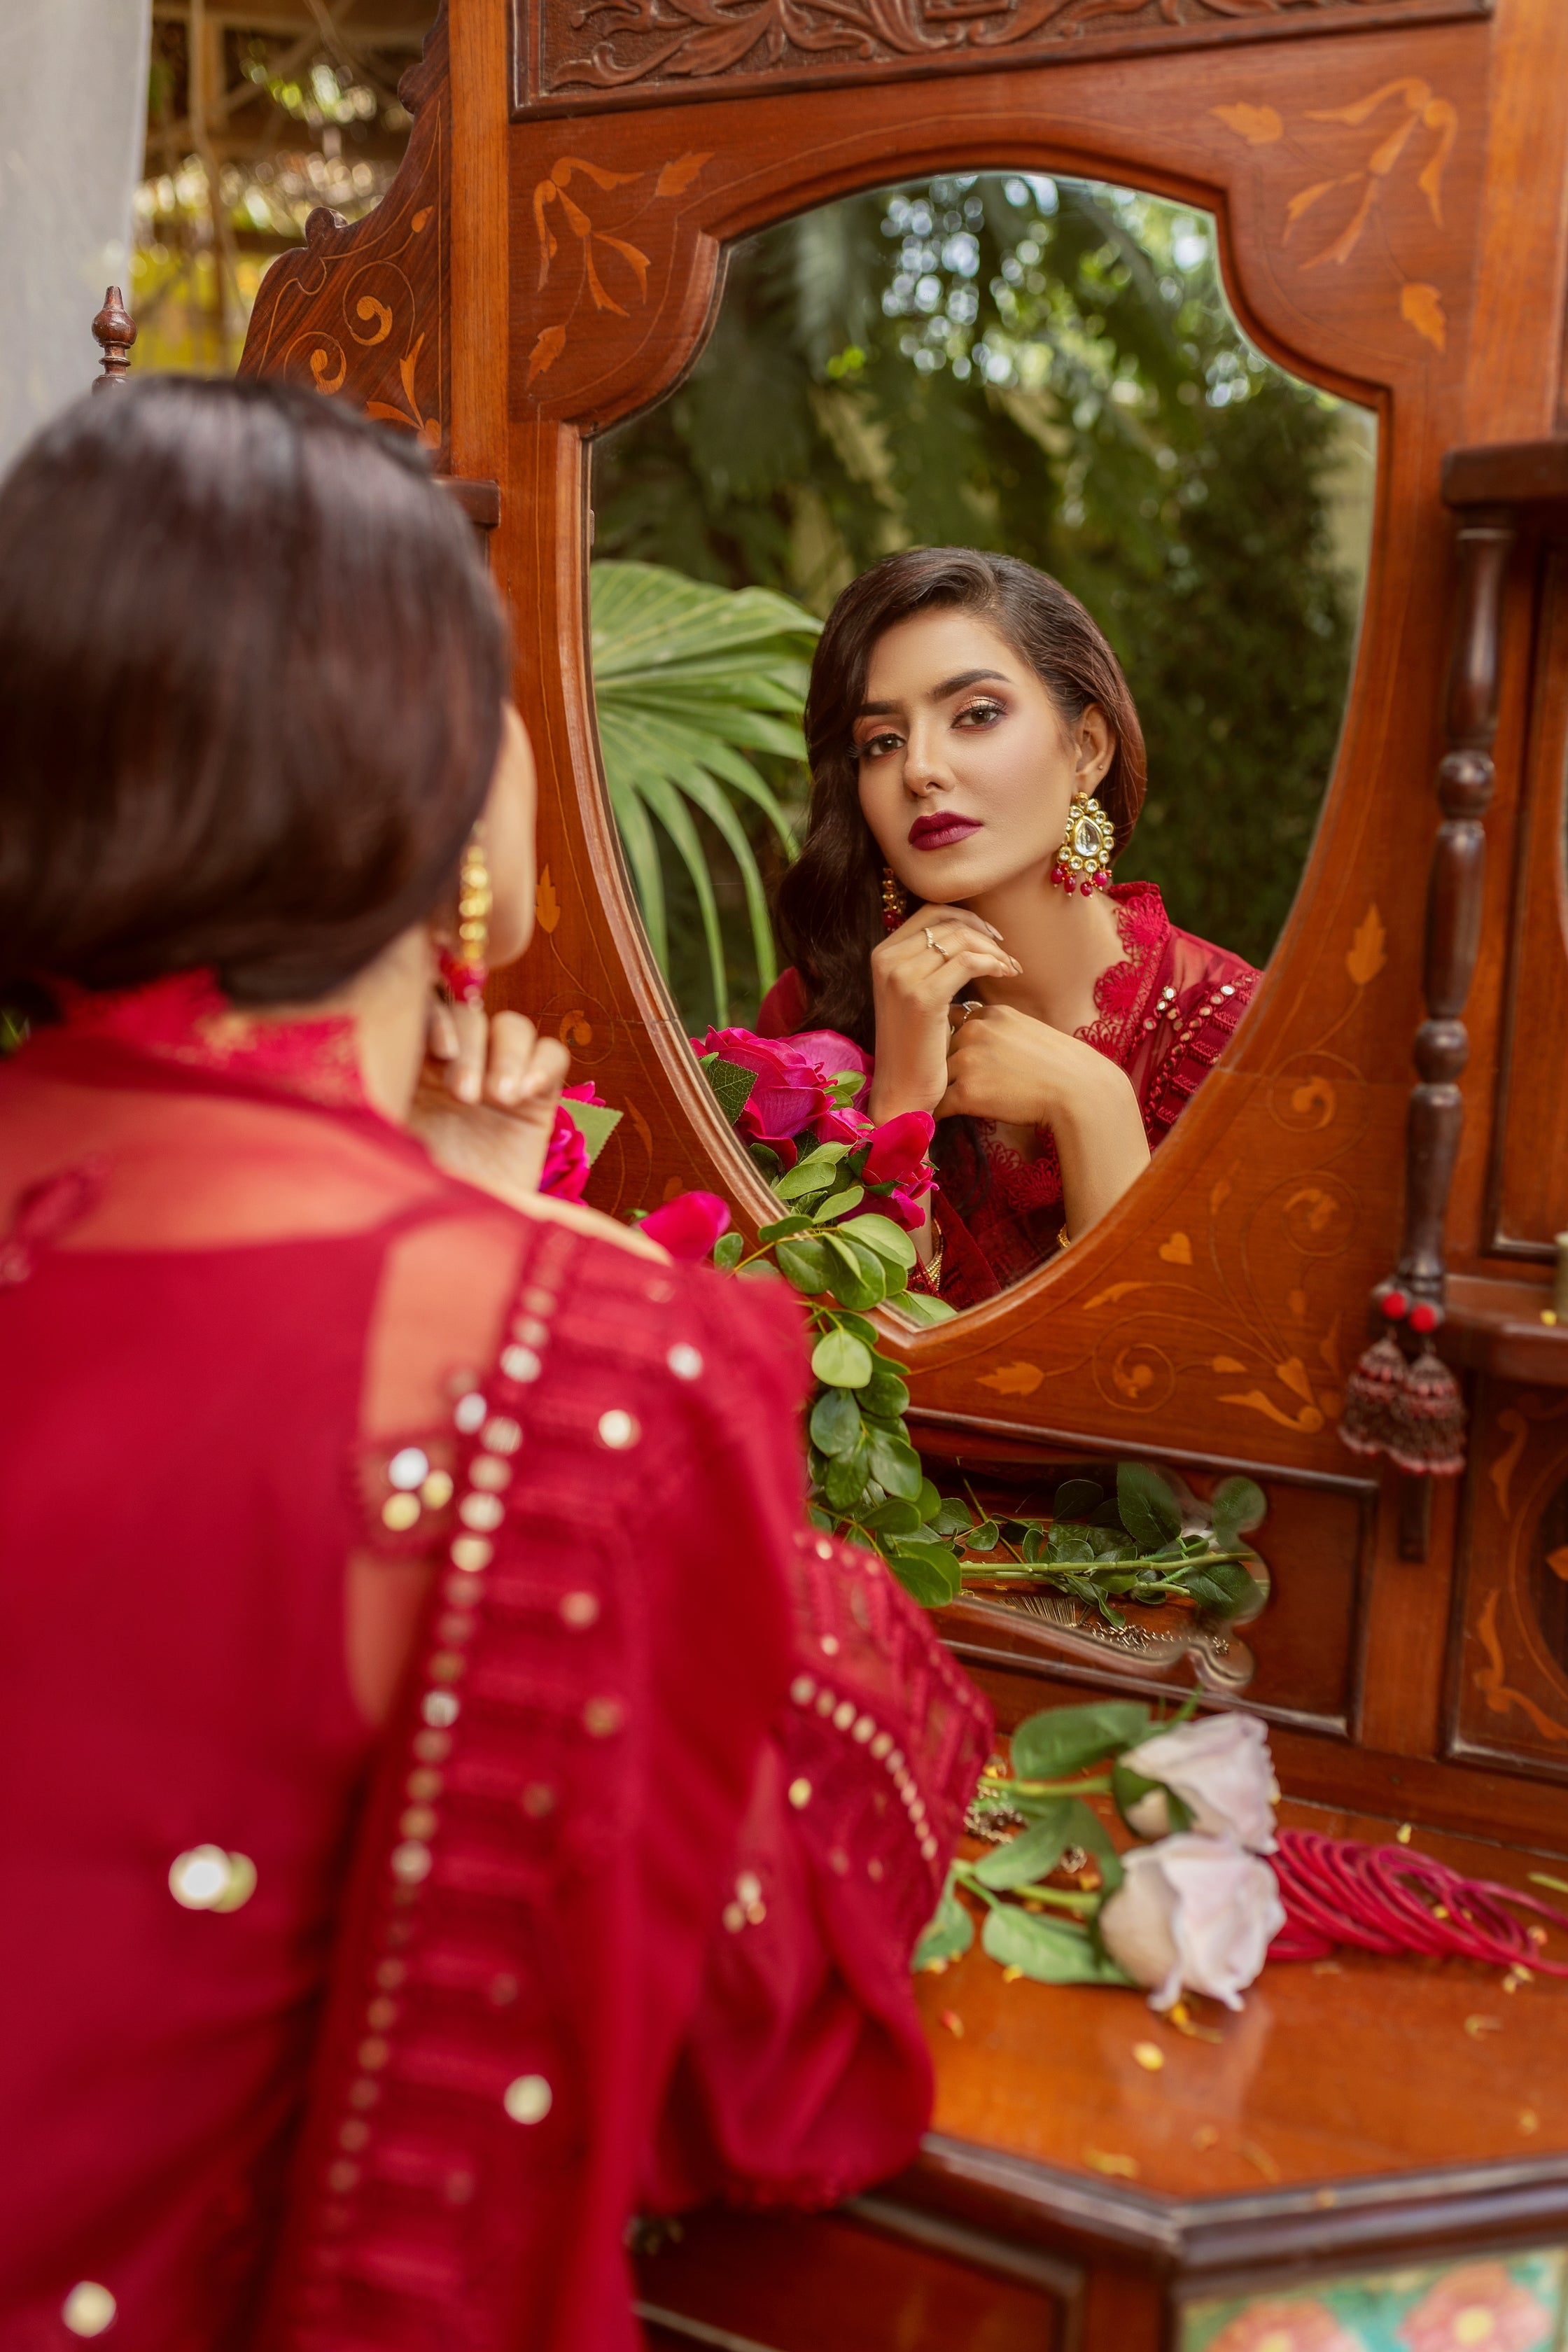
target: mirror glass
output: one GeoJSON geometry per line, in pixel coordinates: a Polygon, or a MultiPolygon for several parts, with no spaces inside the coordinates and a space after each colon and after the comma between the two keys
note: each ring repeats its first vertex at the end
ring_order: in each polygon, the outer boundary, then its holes
{"type": "Polygon", "coordinates": [[[653,954],[742,1139],[769,1175],[854,1118],[932,1109],[941,1213],[918,1243],[941,1296],[960,1308],[1011,1286],[1088,1227],[1148,1161],[1234,1031],[1291,906],[1337,750],[1367,573],[1376,457],[1374,416],[1288,374],[1247,341],[1225,297],[1210,215],[1131,189],[1063,177],[977,171],[870,192],[803,214],[732,250],[713,334],[679,390],[595,445],[592,648],[605,773],[653,954]],[[823,640],[816,803],[801,727],[809,669],[825,622],[849,584],[889,558],[823,640]],[[814,1080],[834,1099],[792,1137],[781,1129],[814,1080]],[[775,1066],[734,1033],[808,1039],[775,1066]],[[917,551],[976,550],[954,566],[917,551]]]}

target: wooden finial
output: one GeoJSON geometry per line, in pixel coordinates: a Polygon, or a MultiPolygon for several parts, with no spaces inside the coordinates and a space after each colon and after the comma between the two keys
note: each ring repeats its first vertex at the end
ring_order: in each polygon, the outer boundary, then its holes
{"type": "Polygon", "coordinates": [[[102,350],[101,371],[92,385],[95,393],[124,383],[130,372],[130,350],[137,337],[137,325],[124,307],[121,289],[114,285],[106,289],[103,306],[92,322],[92,332],[102,350]]]}

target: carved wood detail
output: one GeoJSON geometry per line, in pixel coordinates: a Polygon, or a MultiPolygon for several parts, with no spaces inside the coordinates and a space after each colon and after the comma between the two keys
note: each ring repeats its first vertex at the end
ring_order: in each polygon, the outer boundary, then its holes
{"type": "Polygon", "coordinates": [[[1478,1443],[1469,1494],[1449,1667],[1447,1748],[1454,1757],[1501,1763],[1568,1782],[1568,1399],[1559,1391],[1521,1390],[1483,1381],[1477,1391],[1478,1443]]]}
{"type": "Polygon", "coordinates": [[[514,110],[521,115],[700,99],[719,91],[767,90],[995,67],[1241,40],[1418,24],[1489,14],[1492,0],[751,0],[742,7],[717,0],[514,0],[514,110]]]}
{"type": "Polygon", "coordinates": [[[238,370],[241,375],[273,375],[353,403],[373,416],[414,433],[440,471],[449,470],[450,359],[449,289],[450,112],[446,11],[444,7],[416,65],[399,81],[399,99],[416,119],[407,151],[391,190],[371,215],[352,225],[324,207],[309,215],[305,251],[279,257],[262,280],[238,370]]]}
{"type": "Polygon", "coordinates": [[[137,339],[137,323],[126,310],[121,287],[111,285],[106,289],[103,305],[92,321],[91,331],[100,348],[100,373],[93,381],[92,388],[95,393],[127,382],[130,371],[130,352],[137,339]]]}

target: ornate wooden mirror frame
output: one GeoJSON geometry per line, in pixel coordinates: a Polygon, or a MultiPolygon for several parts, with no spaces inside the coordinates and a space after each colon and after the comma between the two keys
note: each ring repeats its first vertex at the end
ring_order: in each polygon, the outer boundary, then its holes
{"type": "MultiPolygon", "coordinates": [[[[1406,1810],[1418,1781],[1441,1817],[1531,1825],[1545,1792],[1445,1768],[1438,1715],[1456,1544],[1455,1483],[1442,1486],[1426,1562],[1400,1560],[1396,1515],[1335,1433],[1346,1377],[1363,1344],[1367,1292],[1395,1260],[1445,672],[1453,622],[1454,527],[1439,494],[1446,450],[1549,434],[1557,426],[1568,250],[1568,9],[1552,0],[454,0],[405,88],[417,121],[403,174],[379,211],[352,229],[317,214],[306,254],[270,271],[243,363],[354,398],[419,434],[485,533],[516,621],[518,695],[541,757],[539,932],[501,988],[563,1039],[624,1118],[590,1196],[620,1214],[689,1184],[721,1190],[752,1223],[763,1205],[688,1050],[644,941],[597,766],[585,621],[593,435],[667,394],[692,362],[721,296],[725,244],[808,206],[900,177],[988,166],[1067,172],[1136,184],[1215,213],[1230,296],[1248,333],[1284,366],[1378,411],[1379,475],[1372,578],[1339,758],[1294,911],[1237,1040],[1149,1172],[1083,1244],[1018,1289],[940,1329],[904,1338],[921,1444],[1022,1477],[1043,1462],[1147,1453],[1194,1474],[1245,1468],[1269,1489],[1273,1604],[1248,1634],[1258,1663],[1247,1696],[1273,1718],[1292,1787],[1406,1810]]],[[[1528,711],[1531,628],[1521,625],[1505,644],[1498,798],[1471,1022],[1473,1086],[1448,1223],[1451,1262],[1472,1272],[1489,1245],[1489,1076],[1503,1014],[1507,894],[1528,711]]],[[[962,1647],[1001,1666],[1009,1645],[955,1622],[962,1647]]]]}

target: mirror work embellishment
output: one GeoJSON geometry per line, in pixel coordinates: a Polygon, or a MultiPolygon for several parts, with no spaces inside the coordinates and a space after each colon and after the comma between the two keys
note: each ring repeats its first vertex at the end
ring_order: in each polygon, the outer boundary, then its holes
{"type": "Polygon", "coordinates": [[[718,0],[595,0],[572,9],[517,0],[514,110],[521,114],[582,107],[585,93],[595,93],[601,106],[705,94],[715,88],[848,83],[931,71],[936,59],[948,70],[1221,42],[1237,37],[1306,35],[1439,17],[1475,18],[1489,13],[1490,0],[760,0],[742,10],[718,0]]]}

